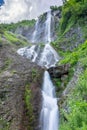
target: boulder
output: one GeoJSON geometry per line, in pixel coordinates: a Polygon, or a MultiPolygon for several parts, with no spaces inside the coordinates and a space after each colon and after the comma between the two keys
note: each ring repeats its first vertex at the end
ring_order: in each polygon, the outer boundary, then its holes
{"type": "Polygon", "coordinates": [[[56,67],[52,67],[48,69],[49,72],[52,78],[60,78],[64,75],[68,75],[69,70],[70,66],[70,64],[63,64],[65,65],[61,65],[56,67]]]}

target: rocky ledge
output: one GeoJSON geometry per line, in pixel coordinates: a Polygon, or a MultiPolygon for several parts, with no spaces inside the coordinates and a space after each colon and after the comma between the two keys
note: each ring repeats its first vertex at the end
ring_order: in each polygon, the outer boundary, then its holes
{"type": "Polygon", "coordinates": [[[52,78],[60,78],[64,75],[68,75],[69,70],[70,66],[70,64],[63,64],[65,65],[60,65],[56,67],[52,67],[48,69],[49,72],[52,78]]]}

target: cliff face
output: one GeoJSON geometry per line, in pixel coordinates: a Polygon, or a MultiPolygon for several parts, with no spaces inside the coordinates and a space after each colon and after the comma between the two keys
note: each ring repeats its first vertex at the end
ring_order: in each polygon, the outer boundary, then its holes
{"type": "MultiPolygon", "coordinates": [[[[33,35],[35,35],[35,30],[36,32],[36,34],[34,43],[44,43],[45,42],[45,38],[47,34],[46,30],[45,32],[46,28],[46,23],[47,17],[47,13],[45,13],[39,17],[38,16],[38,20],[37,20],[35,25],[31,27],[27,26],[26,27],[20,26],[19,26],[15,29],[15,33],[17,34],[21,34],[22,35],[28,39],[28,41],[33,42],[33,35]]],[[[51,40],[53,41],[57,38],[56,33],[56,31],[55,31],[58,25],[59,25],[59,21],[61,17],[61,12],[58,8],[58,10],[54,11],[51,12],[52,16],[51,17],[51,40]]]]}
{"type": "MultiPolygon", "coordinates": [[[[61,9],[63,8],[59,7],[61,8],[55,9],[56,8],[52,9],[51,15],[52,13],[51,24],[51,38],[52,44],[57,51],[58,49],[64,51],[73,51],[74,49],[78,47],[78,45],[84,43],[84,42],[86,39],[85,32],[87,31],[85,31],[87,27],[86,26],[86,19],[83,24],[76,23],[78,24],[68,25],[70,24],[69,22],[67,26],[71,26],[66,28],[65,32],[61,33],[60,28],[61,21],[62,15],[62,11],[61,9]]],[[[14,31],[15,34],[19,35],[19,34],[25,37],[29,42],[33,42],[38,44],[39,43],[44,43],[45,41],[46,31],[45,33],[46,25],[47,13],[45,13],[39,17],[38,18],[37,22],[31,26],[17,26],[14,31]],[[35,37],[35,41],[33,41],[33,38],[35,34],[35,29],[36,31],[37,32],[35,37]]]]}
{"type": "Polygon", "coordinates": [[[15,46],[11,45],[6,41],[8,40],[4,40],[3,42],[2,40],[2,46],[0,46],[0,129],[9,130],[27,130],[30,122],[31,122],[31,119],[33,123],[33,125],[31,124],[30,130],[38,127],[38,117],[40,112],[41,104],[41,86],[42,76],[43,72],[41,68],[32,63],[24,58],[18,55],[16,52],[15,46]],[[32,101],[28,105],[26,101],[27,95],[26,91],[31,91],[32,95],[31,99],[32,101]],[[32,115],[29,115],[30,117],[28,118],[28,111],[31,111],[30,108],[26,107],[29,106],[27,105],[32,106],[32,115]],[[32,119],[31,118],[34,116],[34,118],[32,119]]]}
{"type": "Polygon", "coordinates": [[[78,45],[83,44],[86,39],[85,37],[84,39],[84,34],[83,30],[81,26],[77,24],[77,25],[71,27],[70,30],[65,33],[61,39],[58,44],[59,44],[59,48],[64,51],[73,51],[76,47],[77,49],[78,45]]]}

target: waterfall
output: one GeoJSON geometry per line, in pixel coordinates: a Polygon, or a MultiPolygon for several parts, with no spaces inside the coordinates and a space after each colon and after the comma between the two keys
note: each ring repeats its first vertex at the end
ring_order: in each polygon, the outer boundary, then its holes
{"type": "Polygon", "coordinates": [[[49,45],[51,44],[46,44],[41,55],[41,57],[39,63],[40,66],[45,66],[47,68],[54,67],[57,62],[58,62],[59,58],[58,54],[57,53],[52,47],[52,46],[49,45]]]}
{"type": "Polygon", "coordinates": [[[35,62],[37,57],[38,57],[38,54],[40,50],[40,46],[34,45],[30,47],[25,47],[18,50],[17,53],[20,55],[25,57],[29,59],[33,62],[35,62]]]}
{"type": "Polygon", "coordinates": [[[35,25],[35,29],[32,35],[32,37],[31,42],[34,43],[36,42],[37,38],[37,36],[36,38],[38,30],[39,24],[39,20],[38,18],[35,25]]]}
{"type": "MultiPolygon", "coordinates": [[[[59,116],[58,109],[57,100],[55,96],[55,88],[51,80],[49,73],[46,70],[44,73],[43,87],[42,92],[43,100],[41,114],[40,118],[41,130],[58,130],[58,124],[59,120],[58,122],[59,116]]],[[[56,66],[55,65],[58,60],[58,56],[56,52],[51,46],[50,44],[51,40],[51,12],[50,10],[47,14],[46,27],[45,36],[46,42],[47,44],[45,46],[41,56],[40,63],[44,65],[47,69],[48,68],[52,66],[56,66]]]]}
{"type": "Polygon", "coordinates": [[[51,41],[51,9],[47,14],[47,18],[45,24],[45,35],[46,43],[50,43],[51,41]]]}
{"type": "MultiPolygon", "coordinates": [[[[29,47],[22,48],[17,51],[18,53],[19,54],[29,59],[33,62],[35,62],[42,67],[49,68],[55,66],[55,65],[58,61],[60,59],[57,53],[50,44],[51,42],[51,27],[52,23],[51,19],[52,20],[51,12],[50,10],[47,14],[47,15],[45,23],[45,28],[44,32],[45,36],[43,36],[44,38],[44,46],[39,44],[31,45],[33,46],[29,47]]],[[[46,70],[44,73],[43,85],[42,94],[43,99],[42,106],[42,108],[40,118],[40,120],[41,130],[58,130],[59,114],[58,112],[57,99],[55,96],[56,95],[55,92],[55,87],[52,82],[49,74],[46,70]]],[[[35,43],[37,40],[37,35],[39,26],[39,19],[38,19],[35,26],[35,30],[32,37],[32,43],[35,43]]]]}
{"type": "Polygon", "coordinates": [[[42,65],[45,66],[47,68],[55,66],[56,63],[58,62],[59,58],[58,54],[56,52],[50,44],[51,40],[51,17],[52,19],[51,14],[51,9],[47,14],[47,18],[45,24],[46,25],[45,28],[45,40],[46,44],[42,52],[41,57],[39,63],[42,67],[42,65]]]}
{"type": "Polygon", "coordinates": [[[43,100],[41,113],[40,120],[41,130],[58,130],[58,121],[59,117],[58,119],[59,116],[57,102],[57,98],[55,96],[55,88],[50,78],[50,76],[48,72],[46,70],[44,73],[43,85],[42,92],[43,100]]]}
{"type": "Polygon", "coordinates": [[[42,37],[44,37],[44,41],[43,45],[45,46],[43,46],[39,44],[38,45],[38,35],[40,30],[38,29],[40,29],[39,25],[40,23],[39,18],[37,21],[35,25],[35,30],[33,34],[32,35],[32,41],[31,39],[32,43],[33,43],[37,42],[37,44],[33,45],[30,47],[28,47],[22,48],[17,51],[18,53],[19,54],[29,59],[33,62],[35,62],[42,67],[46,67],[47,68],[55,66],[55,65],[58,61],[60,59],[58,55],[51,45],[50,46],[51,38],[51,30],[52,20],[51,9],[48,13],[47,11],[47,14],[45,22],[44,32],[45,36],[42,37]]]}

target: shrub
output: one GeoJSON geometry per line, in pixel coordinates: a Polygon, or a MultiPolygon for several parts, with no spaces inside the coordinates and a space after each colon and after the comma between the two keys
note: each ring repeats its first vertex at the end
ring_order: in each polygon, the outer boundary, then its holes
{"type": "Polygon", "coordinates": [[[87,68],[82,75],[80,77],[75,89],[72,91],[70,95],[68,95],[67,104],[67,110],[62,109],[62,111],[61,112],[64,118],[61,121],[60,129],[58,130],[86,130],[87,128],[87,113],[86,115],[87,111],[87,68]]]}
{"type": "Polygon", "coordinates": [[[78,0],[80,1],[76,0],[69,0],[67,1],[66,1],[62,8],[62,18],[60,24],[61,33],[62,32],[64,32],[69,24],[71,24],[71,26],[75,23],[77,23],[79,19],[86,17],[87,11],[87,1],[85,0],[78,0]]]}
{"type": "Polygon", "coordinates": [[[85,58],[86,58],[87,54],[87,41],[83,44],[78,46],[80,47],[76,48],[73,52],[70,52],[64,53],[64,59],[59,62],[62,64],[70,63],[72,66],[74,65],[80,61],[82,64],[84,67],[86,65],[86,61],[82,60],[85,58]],[[81,62],[81,61],[82,61],[83,62],[81,62]]]}

